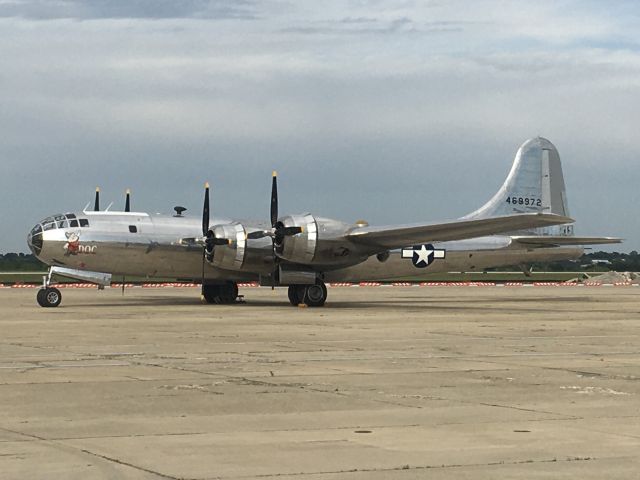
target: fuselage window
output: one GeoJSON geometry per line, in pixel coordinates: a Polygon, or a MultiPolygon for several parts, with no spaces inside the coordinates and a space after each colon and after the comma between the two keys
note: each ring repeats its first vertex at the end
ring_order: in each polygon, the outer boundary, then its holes
{"type": "Polygon", "coordinates": [[[137,233],[137,227],[134,225],[129,225],[129,232],[132,233],[137,233]]]}
{"type": "Polygon", "coordinates": [[[67,219],[75,219],[76,217],[76,215],[71,213],[70,214],[66,214],[67,219]]]}
{"type": "Polygon", "coordinates": [[[73,228],[78,227],[78,220],[72,219],[74,220],[70,220],[70,227],[73,228]]]}
{"type": "Polygon", "coordinates": [[[88,227],[89,225],[89,223],[87,219],[79,219],[80,228],[81,227],[88,227]]]}
{"type": "Polygon", "coordinates": [[[47,231],[48,230],[55,229],[56,227],[56,223],[52,221],[49,221],[43,225],[43,230],[47,231]]]}

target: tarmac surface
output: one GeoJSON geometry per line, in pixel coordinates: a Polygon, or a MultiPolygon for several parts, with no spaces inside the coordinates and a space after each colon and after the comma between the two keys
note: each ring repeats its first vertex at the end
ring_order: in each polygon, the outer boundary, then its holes
{"type": "Polygon", "coordinates": [[[122,297],[118,290],[63,290],[63,304],[54,310],[37,307],[34,289],[0,289],[0,479],[216,479],[281,478],[321,480],[350,479],[638,478],[640,474],[640,289],[627,287],[510,288],[506,287],[374,287],[370,288],[330,288],[328,305],[322,309],[290,307],[284,290],[244,289],[247,304],[230,306],[200,305],[197,289],[131,289],[122,297]]]}

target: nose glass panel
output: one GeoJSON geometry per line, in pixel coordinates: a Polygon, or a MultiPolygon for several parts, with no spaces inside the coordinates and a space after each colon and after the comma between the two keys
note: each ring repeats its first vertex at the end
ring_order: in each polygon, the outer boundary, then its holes
{"type": "Polygon", "coordinates": [[[42,233],[43,231],[42,226],[39,224],[32,229],[28,235],[27,240],[28,245],[32,252],[37,256],[39,255],[42,249],[43,243],[42,233]]]}

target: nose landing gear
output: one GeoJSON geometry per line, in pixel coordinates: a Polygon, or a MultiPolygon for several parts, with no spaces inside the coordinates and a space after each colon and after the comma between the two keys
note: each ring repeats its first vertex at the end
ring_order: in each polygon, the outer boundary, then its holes
{"type": "Polygon", "coordinates": [[[62,299],[62,295],[60,291],[56,288],[50,286],[52,272],[50,270],[47,276],[43,276],[43,284],[42,288],[38,291],[37,296],[37,300],[38,304],[42,307],[56,307],[60,304],[62,299]]]}

